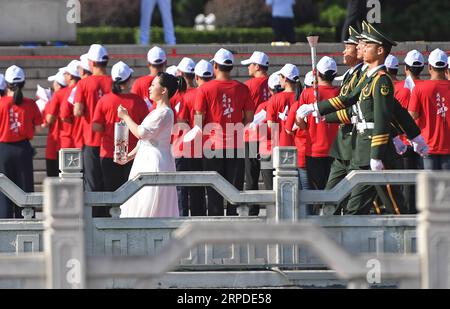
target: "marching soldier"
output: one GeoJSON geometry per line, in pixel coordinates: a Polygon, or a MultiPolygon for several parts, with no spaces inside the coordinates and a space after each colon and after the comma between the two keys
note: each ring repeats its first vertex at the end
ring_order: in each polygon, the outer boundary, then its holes
{"type": "MultiPolygon", "coordinates": [[[[351,170],[381,170],[394,167],[397,156],[392,140],[398,133],[392,127],[390,123],[394,123],[396,128],[407,133],[408,138],[418,145],[417,150],[422,152],[427,148],[420,134],[420,130],[404,115],[405,111],[394,98],[394,90],[392,81],[386,73],[384,63],[386,57],[395,43],[373,27],[367,23],[362,34],[366,43],[364,50],[364,61],[370,65],[354,91],[347,95],[343,95],[321,102],[300,108],[297,115],[301,118],[317,110],[322,116],[333,112],[344,110],[348,107],[357,104],[357,122],[354,126],[352,134],[352,142],[354,146],[351,161],[351,170]]],[[[372,186],[359,186],[354,189],[347,205],[346,213],[351,214],[365,213],[372,206],[372,202],[377,192],[387,208],[391,209],[396,213],[404,212],[404,206],[402,196],[396,192],[390,185],[385,186],[376,186],[376,193],[372,186]]]]}
{"type": "MultiPolygon", "coordinates": [[[[330,123],[335,122],[340,123],[337,135],[330,151],[330,156],[334,158],[328,179],[325,189],[327,190],[331,189],[343,179],[348,174],[352,152],[351,136],[352,136],[353,125],[351,122],[352,115],[350,107],[349,110],[342,110],[325,116],[325,120],[330,123]]],[[[345,48],[343,52],[343,57],[344,63],[350,67],[345,74],[341,86],[340,95],[344,96],[353,91],[361,77],[363,64],[362,57],[362,53],[358,52],[357,47],[359,43],[359,34],[351,25],[348,30],[349,36],[345,42],[345,48]]],[[[341,202],[336,213],[339,213],[346,201],[341,202]]]]}

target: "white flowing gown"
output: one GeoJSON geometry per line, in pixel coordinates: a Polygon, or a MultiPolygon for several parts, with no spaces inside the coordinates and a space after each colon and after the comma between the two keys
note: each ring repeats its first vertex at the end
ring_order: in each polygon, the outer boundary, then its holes
{"type": "MultiPolygon", "coordinates": [[[[138,128],[139,133],[142,137],[139,142],[139,147],[132,168],[130,172],[129,179],[133,179],[137,174],[145,172],[172,172],[176,171],[174,159],[171,152],[170,142],[171,138],[171,133],[174,121],[174,116],[172,110],[167,107],[162,107],[154,110],[146,117],[138,128]]],[[[146,186],[139,191],[121,206],[121,217],[178,217],[179,215],[176,186],[146,186]]]]}

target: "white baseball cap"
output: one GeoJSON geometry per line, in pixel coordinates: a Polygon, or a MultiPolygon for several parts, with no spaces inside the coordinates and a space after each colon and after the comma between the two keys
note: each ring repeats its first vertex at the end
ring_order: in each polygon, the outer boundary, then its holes
{"type": "Polygon", "coordinates": [[[263,52],[255,51],[249,59],[241,61],[241,64],[244,65],[249,65],[253,63],[265,66],[269,66],[269,60],[268,56],[264,53],[263,52]]]}
{"type": "Polygon", "coordinates": [[[207,78],[213,77],[213,68],[211,63],[203,59],[196,64],[194,72],[196,73],[194,74],[200,77],[207,78]]]}
{"type": "Polygon", "coordinates": [[[445,52],[438,48],[431,52],[428,59],[428,63],[432,66],[436,68],[443,68],[447,66],[448,58],[445,52]]]}
{"type": "Polygon", "coordinates": [[[297,67],[295,65],[291,64],[287,63],[289,64],[285,64],[282,68],[278,73],[279,74],[281,74],[288,79],[292,81],[297,82],[299,78],[299,71],[297,67]]]}
{"type": "Polygon", "coordinates": [[[405,63],[409,66],[416,67],[420,67],[424,66],[425,60],[423,54],[416,50],[412,50],[408,52],[404,60],[405,63]]]}
{"type": "Polygon", "coordinates": [[[177,70],[182,72],[187,73],[193,74],[195,70],[195,62],[190,58],[184,57],[180,62],[177,67],[177,70]]]}
{"type": "Polygon", "coordinates": [[[67,86],[64,76],[65,70],[67,68],[60,68],[56,74],[49,77],[48,76],[48,81],[51,82],[55,82],[55,81],[62,86],[67,86]]]}
{"type": "Polygon", "coordinates": [[[149,50],[147,55],[147,59],[150,64],[154,65],[158,65],[164,63],[167,59],[166,52],[165,54],[164,50],[157,46],[155,46],[149,50]]]}
{"type": "Polygon", "coordinates": [[[268,81],[268,86],[270,89],[274,89],[278,86],[282,86],[280,84],[279,72],[275,72],[270,75],[268,81]]]}
{"type": "Polygon", "coordinates": [[[0,90],[5,90],[7,86],[6,83],[5,79],[3,74],[0,74],[0,90]]]}
{"type": "Polygon", "coordinates": [[[229,66],[233,66],[234,61],[234,57],[233,54],[229,51],[223,48],[220,48],[215,54],[214,58],[211,60],[220,65],[229,66]]]}
{"type": "Polygon", "coordinates": [[[317,69],[320,73],[324,74],[328,71],[338,72],[337,71],[337,65],[334,59],[330,57],[326,56],[325,56],[321,58],[317,64],[317,69]]]}
{"type": "Polygon", "coordinates": [[[398,59],[394,56],[390,54],[389,54],[386,58],[384,63],[386,67],[386,68],[391,69],[397,69],[399,68],[399,64],[398,59]]]}
{"type": "Polygon", "coordinates": [[[313,86],[314,78],[313,73],[314,72],[311,71],[307,72],[305,76],[304,83],[307,86],[311,87],[313,86]]]}
{"type": "Polygon", "coordinates": [[[99,44],[92,44],[87,54],[87,58],[92,61],[97,62],[106,62],[109,60],[108,53],[105,47],[99,44]]]}
{"type": "Polygon", "coordinates": [[[78,65],[82,67],[85,71],[91,72],[91,70],[89,66],[89,63],[88,54],[84,54],[80,56],[80,61],[78,65]]]}
{"type": "Polygon", "coordinates": [[[5,73],[5,80],[6,82],[11,84],[14,83],[19,83],[25,81],[25,75],[23,69],[15,65],[13,65],[8,68],[5,73]]]}
{"type": "Polygon", "coordinates": [[[78,70],[78,66],[80,66],[80,61],[76,60],[72,60],[67,66],[61,69],[64,72],[62,73],[67,73],[75,77],[80,77],[78,70]]]}
{"type": "Polygon", "coordinates": [[[167,73],[173,76],[176,76],[177,74],[177,70],[178,72],[177,66],[173,65],[168,67],[167,66],[166,73],[167,73]]]}
{"type": "Polygon", "coordinates": [[[134,71],[125,63],[121,61],[112,66],[111,75],[113,81],[125,81],[129,79],[131,75],[134,71]]]}

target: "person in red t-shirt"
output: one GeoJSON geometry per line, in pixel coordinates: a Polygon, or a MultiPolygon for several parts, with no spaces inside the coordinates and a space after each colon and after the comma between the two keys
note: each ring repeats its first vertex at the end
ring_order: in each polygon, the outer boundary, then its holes
{"type": "MultiPolygon", "coordinates": [[[[414,87],[422,81],[420,78],[420,74],[423,70],[425,62],[423,55],[418,50],[411,50],[406,55],[404,62],[404,70],[405,68],[406,79],[402,81],[398,81],[394,80],[395,91],[394,95],[404,108],[408,109],[411,93],[414,87]]],[[[394,138],[394,143],[398,152],[401,154],[403,150],[404,152],[401,156],[401,162],[404,169],[422,169],[422,160],[419,154],[414,151],[409,141],[405,135],[402,135],[394,138]]],[[[404,185],[402,188],[405,198],[405,203],[408,208],[408,213],[413,214],[417,213],[416,206],[416,194],[414,185],[404,185]]]]}
{"type": "MultiPolygon", "coordinates": [[[[274,170],[273,167],[272,156],[271,138],[269,133],[267,129],[267,122],[266,118],[267,114],[267,107],[268,101],[260,103],[256,109],[254,119],[250,126],[258,126],[258,132],[259,130],[258,139],[258,157],[260,161],[262,180],[263,178],[264,188],[267,190],[273,190],[273,174],[274,170]]],[[[270,96],[272,96],[285,90],[281,86],[279,72],[274,72],[276,73],[271,74],[268,80],[268,84],[270,96]]]]}
{"type": "Polygon", "coordinates": [[[423,164],[425,169],[434,170],[450,170],[450,117],[447,117],[450,99],[450,82],[445,77],[445,70],[447,70],[447,54],[438,48],[430,52],[428,69],[431,76],[430,80],[422,82],[414,87],[409,104],[408,109],[411,115],[417,122],[422,132],[422,134],[429,148],[429,152],[423,159],[423,164]]]}
{"type": "Polygon", "coordinates": [[[147,55],[148,65],[151,74],[138,78],[134,83],[131,89],[131,93],[137,94],[139,96],[145,101],[150,112],[152,109],[152,103],[149,97],[149,89],[152,82],[159,72],[164,72],[165,68],[167,64],[167,57],[165,52],[159,46],[155,46],[151,49],[150,49],[147,55]]]}
{"type": "Polygon", "coordinates": [[[82,149],[84,145],[83,134],[83,119],[80,117],[74,117],[74,111],[73,113],[75,96],[77,88],[77,83],[82,79],[89,77],[91,74],[86,71],[85,66],[81,61],[77,62],[73,61],[64,69],[64,75],[68,88],[65,96],[61,104],[59,116],[62,121],[62,126],[60,134],[60,138],[61,148],[77,148],[82,149]]]}
{"type": "MultiPolygon", "coordinates": [[[[245,82],[250,91],[251,98],[256,110],[261,103],[267,101],[270,96],[268,85],[268,76],[267,72],[269,67],[269,60],[267,55],[263,52],[255,51],[250,58],[241,62],[241,64],[248,66],[248,73],[251,78],[245,82]]],[[[258,190],[259,177],[261,168],[259,159],[257,158],[258,150],[258,131],[256,130],[250,134],[246,129],[244,138],[245,140],[245,190],[258,190]]],[[[249,205],[249,216],[257,216],[259,213],[259,205],[249,205]]]]}
{"type": "MultiPolygon", "coordinates": [[[[111,76],[113,80],[112,92],[100,98],[96,106],[93,119],[93,130],[102,134],[100,153],[100,158],[103,178],[104,190],[110,192],[115,191],[128,180],[129,175],[132,165],[132,161],[122,165],[114,162],[114,154],[115,148],[114,139],[115,123],[120,121],[117,115],[117,108],[121,105],[127,109],[130,117],[137,123],[141,123],[148,114],[148,109],[144,101],[137,94],[128,93],[131,81],[132,69],[121,60],[112,67],[111,76]]],[[[134,135],[130,133],[128,146],[130,151],[136,147],[138,140],[134,135]]]]}
{"type": "MultiPolygon", "coordinates": [[[[195,157],[194,143],[188,144],[190,151],[184,149],[183,137],[190,128],[194,127],[194,107],[197,90],[194,84],[196,64],[192,59],[184,57],[176,67],[176,75],[183,77],[187,85],[186,91],[182,93],[178,92],[170,99],[171,106],[177,121],[178,125],[174,126],[172,144],[172,151],[174,155],[177,171],[203,171],[202,157],[195,157]]],[[[177,186],[179,212],[181,216],[206,216],[205,191],[205,187],[191,187],[177,186]]],[[[213,75],[212,66],[209,62],[206,70],[209,74],[209,80],[213,75]]],[[[201,77],[199,77],[199,84],[205,83],[201,77]]],[[[206,72],[203,69],[201,76],[206,72]]]]}
{"type": "Polygon", "coordinates": [[[61,123],[59,117],[60,108],[67,90],[66,86],[67,86],[64,76],[63,69],[60,69],[57,74],[48,78],[48,80],[53,82],[53,87],[54,93],[49,103],[45,107],[43,113],[43,121],[42,126],[49,129],[47,136],[46,151],[46,168],[48,177],[58,177],[59,173],[58,158],[58,152],[60,148],[60,137],[61,123]]]}
{"type": "MultiPolygon", "coordinates": [[[[83,160],[85,187],[85,191],[103,191],[103,179],[100,161],[100,156],[101,134],[92,130],[92,121],[96,105],[99,99],[103,96],[111,92],[112,84],[112,78],[106,74],[106,68],[109,58],[107,51],[103,46],[94,43],[90,48],[88,54],[89,63],[93,74],[77,83],[77,89],[75,94],[74,117],[82,117],[83,121],[83,137],[84,141],[83,154],[83,160]]],[[[95,207],[93,210],[93,216],[110,216],[104,212],[103,207],[95,207]]]]}
{"type": "Polygon", "coordinates": [[[292,64],[287,64],[279,71],[281,87],[285,89],[285,90],[271,97],[268,102],[267,107],[267,122],[272,134],[272,148],[278,145],[277,138],[279,141],[279,146],[293,146],[294,144],[293,136],[287,133],[285,129],[285,124],[291,105],[297,100],[301,92],[301,85],[298,68],[292,64]],[[276,130],[279,132],[277,137],[273,134],[276,130]]]}
{"type": "MultiPolygon", "coordinates": [[[[247,86],[237,81],[231,79],[230,73],[233,68],[234,57],[230,51],[221,48],[214,56],[214,71],[216,79],[205,84],[198,90],[194,110],[203,117],[199,127],[203,127],[204,145],[204,170],[217,172],[223,176],[239,190],[243,190],[244,178],[244,162],[243,127],[253,119],[254,109],[249,90],[247,86]]],[[[207,187],[208,199],[208,216],[224,215],[223,198],[214,189],[207,187]]],[[[227,215],[236,215],[236,205],[227,204],[227,215]]]]}
{"type": "MultiPolygon", "coordinates": [[[[34,192],[33,165],[33,149],[30,143],[34,136],[35,130],[40,130],[42,121],[41,113],[38,107],[34,101],[28,98],[24,98],[22,92],[25,82],[25,76],[23,70],[14,65],[7,69],[5,73],[6,89],[6,93],[0,100],[0,173],[4,174],[9,179],[25,192],[34,192]]],[[[16,207],[12,201],[7,198],[4,194],[0,193],[0,218],[22,218],[21,212],[22,208],[16,207]]]]}
{"type": "MultiPolygon", "coordinates": [[[[330,150],[336,137],[339,125],[335,123],[328,123],[322,118],[317,118],[311,114],[306,119],[306,123],[302,118],[297,124],[301,130],[307,130],[305,155],[306,157],[306,166],[309,182],[313,189],[318,190],[324,190],[327,183],[333,158],[329,156],[330,150]]],[[[336,97],[340,91],[338,87],[333,87],[332,83],[337,73],[337,66],[335,60],[326,56],[321,58],[317,64],[319,92],[320,100],[336,97]]],[[[299,101],[299,105],[314,103],[316,100],[313,87],[303,90],[299,101]]],[[[292,108],[290,118],[295,117],[296,108],[292,108]]]]}

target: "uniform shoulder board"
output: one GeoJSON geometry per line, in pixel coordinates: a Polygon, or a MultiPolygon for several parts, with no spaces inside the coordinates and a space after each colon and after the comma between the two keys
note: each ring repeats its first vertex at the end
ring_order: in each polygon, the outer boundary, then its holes
{"type": "Polygon", "coordinates": [[[386,72],[382,70],[377,72],[379,73],[378,74],[379,76],[386,75],[386,72]]]}

